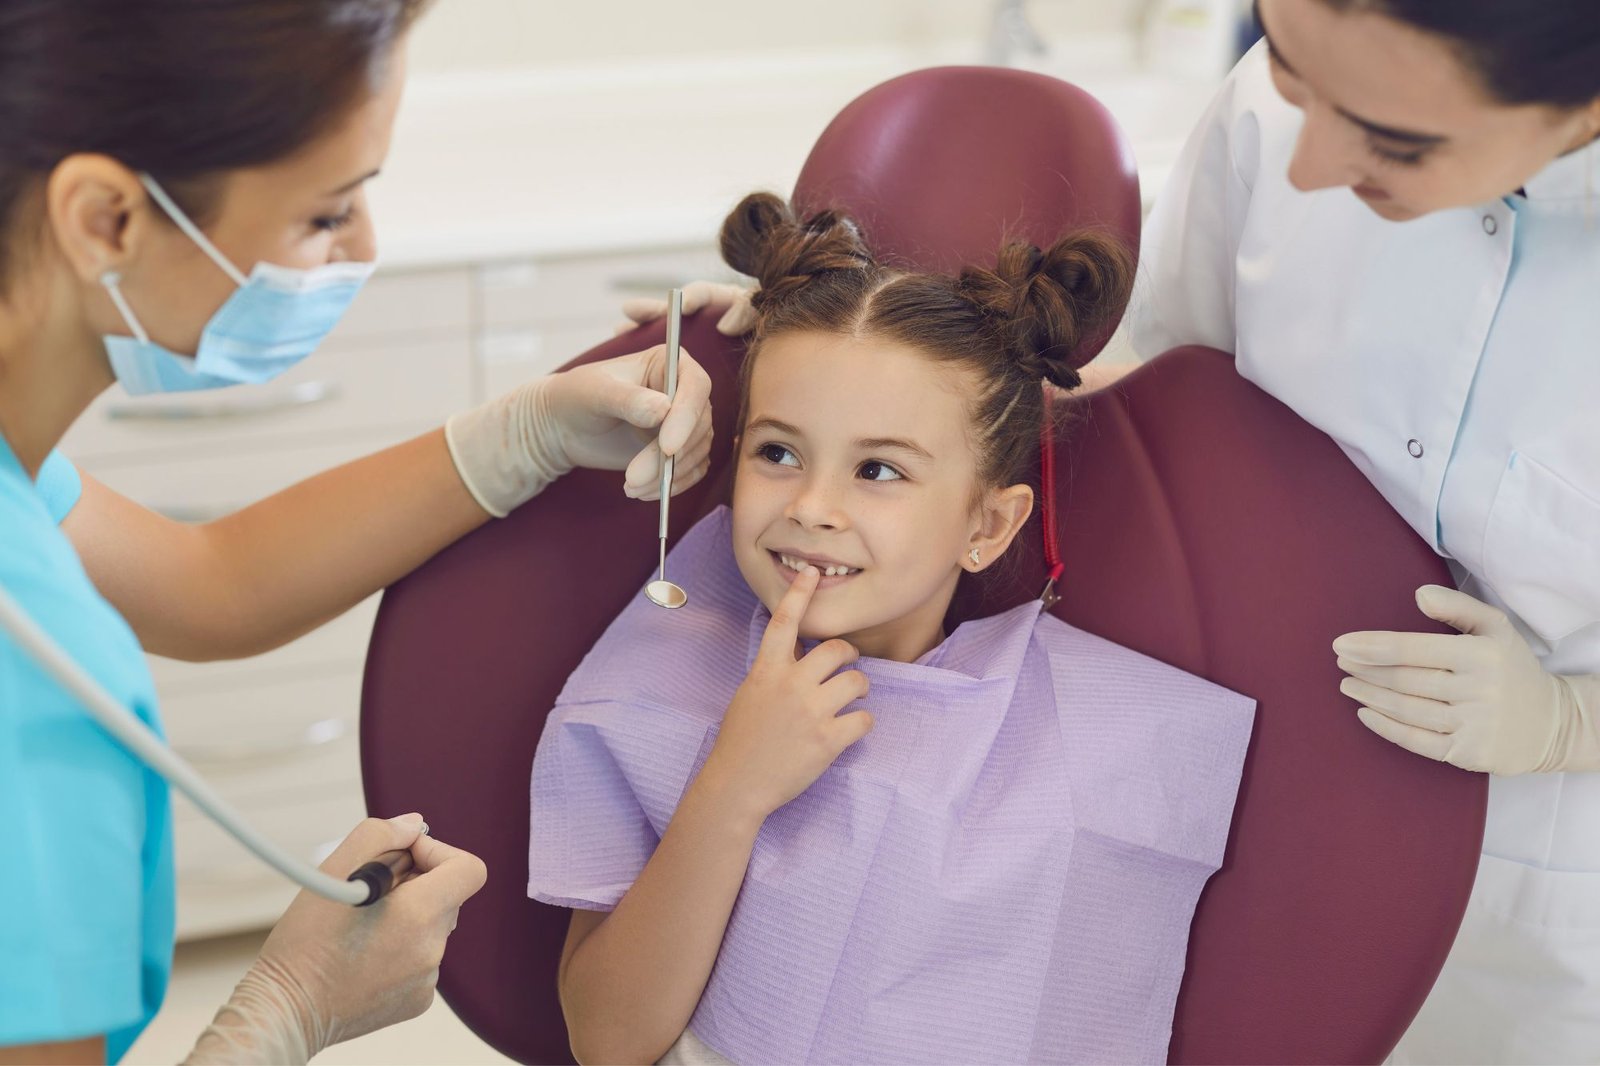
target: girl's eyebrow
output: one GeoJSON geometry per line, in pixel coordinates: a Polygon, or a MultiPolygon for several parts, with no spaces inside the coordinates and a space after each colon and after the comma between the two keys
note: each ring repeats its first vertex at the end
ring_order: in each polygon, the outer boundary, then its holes
{"type": "MultiPolygon", "coordinates": [[[[857,449],[867,451],[886,449],[898,449],[930,462],[934,461],[934,456],[925,448],[910,439],[890,437],[858,438],[854,443],[857,449]]],[[[796,427],[772,417],[763,417],[750,421],[743,432],[748,435],[761,430],[771,430],[780,434],[796,438],[804,438],[804,433],[796,427]]]]}
{"type": "Polygon", "coordinates": [[[855,442],[857,447],[862,450],[871,451],[885,449],[897,449],[905,451],[930,462],[934,461],[934,456],[924,448],[913,441],[901,438],[862,438],[855,442]]]}
{"type": "Polygon", "coordinates": [[[770,429],[782,434],[795,437],[803,437],[804,435],[798,428],[771,417],[764,417],[750,421],[746,426],[744,432],[748,434],[763,429],[770,429]]]}

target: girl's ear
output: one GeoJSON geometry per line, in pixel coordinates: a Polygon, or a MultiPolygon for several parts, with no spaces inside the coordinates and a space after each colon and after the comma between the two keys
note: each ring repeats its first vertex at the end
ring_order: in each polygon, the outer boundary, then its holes
{"type": "Polygon", "coordinates": [[[1005,552],[1032,512],[1034,495],[1030,485],[1018,484],[988,491],[980,504],[976,521],[960,563],[964,569],[975,573],[984,570],[1005,552]]]}

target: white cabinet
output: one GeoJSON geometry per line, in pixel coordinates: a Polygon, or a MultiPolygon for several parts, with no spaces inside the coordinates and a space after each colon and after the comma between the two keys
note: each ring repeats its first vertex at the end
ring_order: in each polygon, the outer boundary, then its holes
{"type": "Polygon", "coordinates": [[[476,272],[477,349],[485,395],[493,396],[525,380],[553,370],[573,356],[609,337],[623,318],[619,307],[625,299],[640,296],[665,296],[668,290],[698,279],[733,277],[713,246],[703,245],[600,255],[502,262],[479,267],[476,272]]]}
{"type": "MultiPolygon", "coordinates": [[[[90,407],[61,445],[79,468],[132,499],[182,521],[201,522],[230,513],[305,478],[427,431],[456,411],[552,369],[612,334],[622,300],[632,295],[665,295],[667,287],[705,276],[728,276],[710,245],[450,265],[431,269],[379,271],[320,351],[276,383],[208,392],[131,398],[115,387],[90,407]]],[[[377,595],[311,634],[252,660],[193,664],[150,658],[170,742],[230,801],[274,840],[310,861],[319,862],[362,816],[357,737],[361,676],[377,595]]],[[[179,938],[190,939],[268,925],[283,911],[296,890],[178,797],[174,797],[179,938]]]]}

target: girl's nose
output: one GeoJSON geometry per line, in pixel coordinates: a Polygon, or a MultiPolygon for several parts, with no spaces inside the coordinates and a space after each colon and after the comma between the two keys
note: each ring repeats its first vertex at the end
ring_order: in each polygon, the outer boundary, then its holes
{"type": "Polygon", "coordinates": [[[838,496],[832,478],[824,476],[807,478],[785,512],[786,517],[805,528],[835,531],[848,526],[848,520],[839,505],[838,496]]]}

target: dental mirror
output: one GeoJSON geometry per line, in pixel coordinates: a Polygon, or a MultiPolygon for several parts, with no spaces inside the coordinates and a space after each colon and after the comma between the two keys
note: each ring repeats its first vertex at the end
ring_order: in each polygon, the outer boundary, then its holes
{"type": "MultiPolygon", "coordinates": [[[[687,602],[687,595],[682,588],[667,580],[665,574],[665,561],[668,530],[669,504],[674,473],[674,457],[664,457],[660,486],[660,504],[658,533],[659,551],[659,576],[645,587],[645,595],[650,601],[663,608],[674,609],[682,607],[687,602]]],[[[675,398],[680,346],[682,310],[682,290],[674,289],[669,292],[669,308],[666,339],[667,359],[666,393],[669,402],[675,398]]]]}

